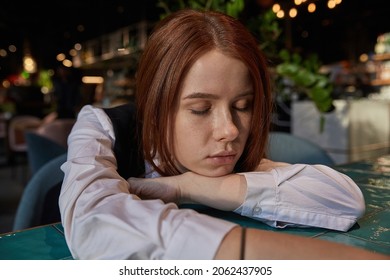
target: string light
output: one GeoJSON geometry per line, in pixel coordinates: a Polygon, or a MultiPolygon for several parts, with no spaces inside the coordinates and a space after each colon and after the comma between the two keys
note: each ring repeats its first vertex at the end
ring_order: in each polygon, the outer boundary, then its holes
{"type": "Polygon", "coordinates": [[[297,16],[298,12],[296,8],[291,8],[289,12],[290,19],[291,18],[295,18],[297,16]]]}
{"type": "Polygon", "coordinates": [[[308,8],[308,12],[313,13],[315,12],[316,8],[316,7],[315,3],[311,3],[309,4],[307,10],[308,8]]]}
{"type": "MultiPolygon", "coordinates": [[[[283,4],[277,2],[272,6],[272,10],[276,15],[279,18],[284,18],[287,14],[290,18],[294,18],[297,17],[298,13],[298,7],[302,6],[307,3],[307,10],[309,13],[313,13],[316,11],[317,7],[315,2],[317,2],[320,0],[292,0],[287,3],[283,2],[283,4]],[[289,10],[289,12],[288,13],[285,11],[289,10]]],[[[327,7],[330,9],[334,9],[338,5],[342,3],[342,0],[327,0],[327,7]]]]}

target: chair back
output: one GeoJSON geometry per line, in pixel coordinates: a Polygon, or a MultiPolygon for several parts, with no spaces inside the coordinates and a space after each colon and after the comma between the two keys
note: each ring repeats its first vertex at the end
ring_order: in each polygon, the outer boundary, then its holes
{"type": "Polygon", "coordinates": [[[52,140],[43,135],[39,134],[35,131],[29,131],[25,134],[27,145],[27,154],[28,164],[30,171],[30,175],[34,174],[46,163],[52,159],[67,152],[67,148],[52,140]]]}
{"type": "Polygon", "coordinates": [[[308,164],[322,164],[330,166],[335,164],[334,161],[327,153],[323,148],[316,144],[307,140],[285,132],[270,132],[267,153],[268,158],[274,161],[278,161],[285,162],[293,164],[297,163],[308,164]]]}
{"type": "Polygon", "coordinates": [[[62,146],[67,147],[67,139],[69,135],[76,120],[74,119],[56,119],[52,121],[47,123],[42,124],[36,131],[37,133],[46,137],[57,143],[62,146]]]}
{"type": "MultiPolygon", "coordinates": [[[[17,210],[13,226],[14,231],[41,225],[50,221],[50,217],[59,217],[58,200],[58,194],[60,189],[60,185],[63,179],[64,175],[60,167],[66,160],[67,154],[62,154],[48,162],[33,175],[27,184],[24,190],[20,201],[17,210]],[[55,193],[51,199],[47,199],[49,194],[54,191],[55,193]],[[44,205],[51,205],[51,209],[44,205]]],[[[52,220],[51,222],[56,222],[56,220],[52,220]]]]}
{"type": "Polygon", "coordinates": [[[25,133],[30,130],[34,130],[41,125],[41,119],[37,117],[28,115],[21,115],[13,117],[10,121],[8,131],[8,142],[9,148],[11,152],[26,152],[27,148],[25,137],[25,133]]]}

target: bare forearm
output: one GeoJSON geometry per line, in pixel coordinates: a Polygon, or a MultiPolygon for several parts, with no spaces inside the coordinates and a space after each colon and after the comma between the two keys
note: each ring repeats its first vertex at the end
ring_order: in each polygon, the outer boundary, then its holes
{"type": "Polygon", "coordinates": [[[339,260],[344,259],[390,259],[390,256],[375,253],[355,247],[349,246],[343,244],[287,234],[248,228],[245,233],[247,235],[243,244],[241,236],[243,232],[240,227],[236,227],[227,234],[222,242],[214,259],[239,259],[242,250],[241,246],[244,246],[244,259],[299,259],[297,260],[314,259],[316,260],[325,259],[339,260]]]}
{"type": "Polygon", "coordinates": [[[180,185],[182,201],[185,202],[199,203],[222,210],[231,211],[240,206],[244,202],[247,187],[245,178],[241,175],[235,174],[219,177],[207,177],[189,172],[183,175],[180,185]]]}

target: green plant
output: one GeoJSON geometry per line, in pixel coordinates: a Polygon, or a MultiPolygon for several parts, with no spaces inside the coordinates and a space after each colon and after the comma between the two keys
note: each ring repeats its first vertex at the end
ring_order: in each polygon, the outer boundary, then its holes
{"type": "Polygon", "coordinates": [[[291,81],[290,85],[295,92],[302,93],[314,102],[316,106],[321,113],[325,113],[330,111],[332,107],[332,99],[331,94],[333,87],[329,80],[328,76],[320,73],[319,70],[320,64],[316,55],[309,56],[307,59],[303,60],[299,54],[290,54],[287,50],[282,50],[280,53],[281,63],[276,66],[276,73],[280,76],[291,81]]]}
{"type": "Polygon", "coordinates": [[[160,17],[162,18],[174,11],[185,8],[190,8],[200,10],[210,10],[219,11],[225,13],[229,15],[237,18],[244,8],[245,5],[244,0],[174,0],[176,1],[170,0],[161,0],[157,2],[157,6],[163,9],[165,13],[162,13],[160,17]]]}
{"type": "Polygon", "coordinates": [[[15,103],[10,101],[6,101],[6,102],[0,104],[0,112],[14,114],[16,110],[15,103]]]}
{"type": "Polygon", "coordinates": [[[283,96],[287,92],[290,99],[292,94],[300,95],[304,95],[309,99],[313,101],[321,115],[320,120],[320,132],[322,132],[324,128],[324,123],[325,119],[323,114],[333,110],[333,100],[331,94],[333,90],[333,86],[330,81],[329,77],[319,72],[319,69],[321,65],[316,55],[309,56],[304,61],[300,55],[296,53],[292,54],[285,50],[281,50],[279,56],[282,62],[277,65],[275,70],[278,78],[276,82],[277,92],[283,96]]]}
{"type": "Polygon", "coordinates": [[[281,38],[282,32],[279,23],[275,14],[272,10],[268,10],[260,14],[249,19],[246,21],[246,25],[248,28],[258,40],[260,49],[262,50],[269,60],[274,61],[278,61],[278,54],[279,50],[283,47],[282,36],[281,38]]]}

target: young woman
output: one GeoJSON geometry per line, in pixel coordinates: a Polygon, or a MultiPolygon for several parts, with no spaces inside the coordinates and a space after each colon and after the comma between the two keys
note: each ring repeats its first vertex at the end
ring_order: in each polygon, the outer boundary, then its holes
{"type": "Polygon", "coordinates": [[[179,209],[178,205],[184,202],[204,204],[218,209],[231,211],[260,220],[274,227],[297,226],[312,226],[347,231],[364,212],[364,199],[357,185],[349,178],[326,166],[277,163],[267,160],[265,153],[272,107],[270,83],[266,60],[259,51],[256,41],[239,21],[219,13],[182,10],[163,20],[150,37],[141,59],[137,75],[136,107],[130,104],[108,109],[95,108],[89,105],[83,108],[68,140],[69,148],[67,161],[62,168],[65,174],[60,197],[60,209],[67,242],[74,257],[78,259],[202,259],[225,258],[381,258],[372,253],[327,242],[254,229],[243,230],[236,224],[186,209],[179,209]]]}

